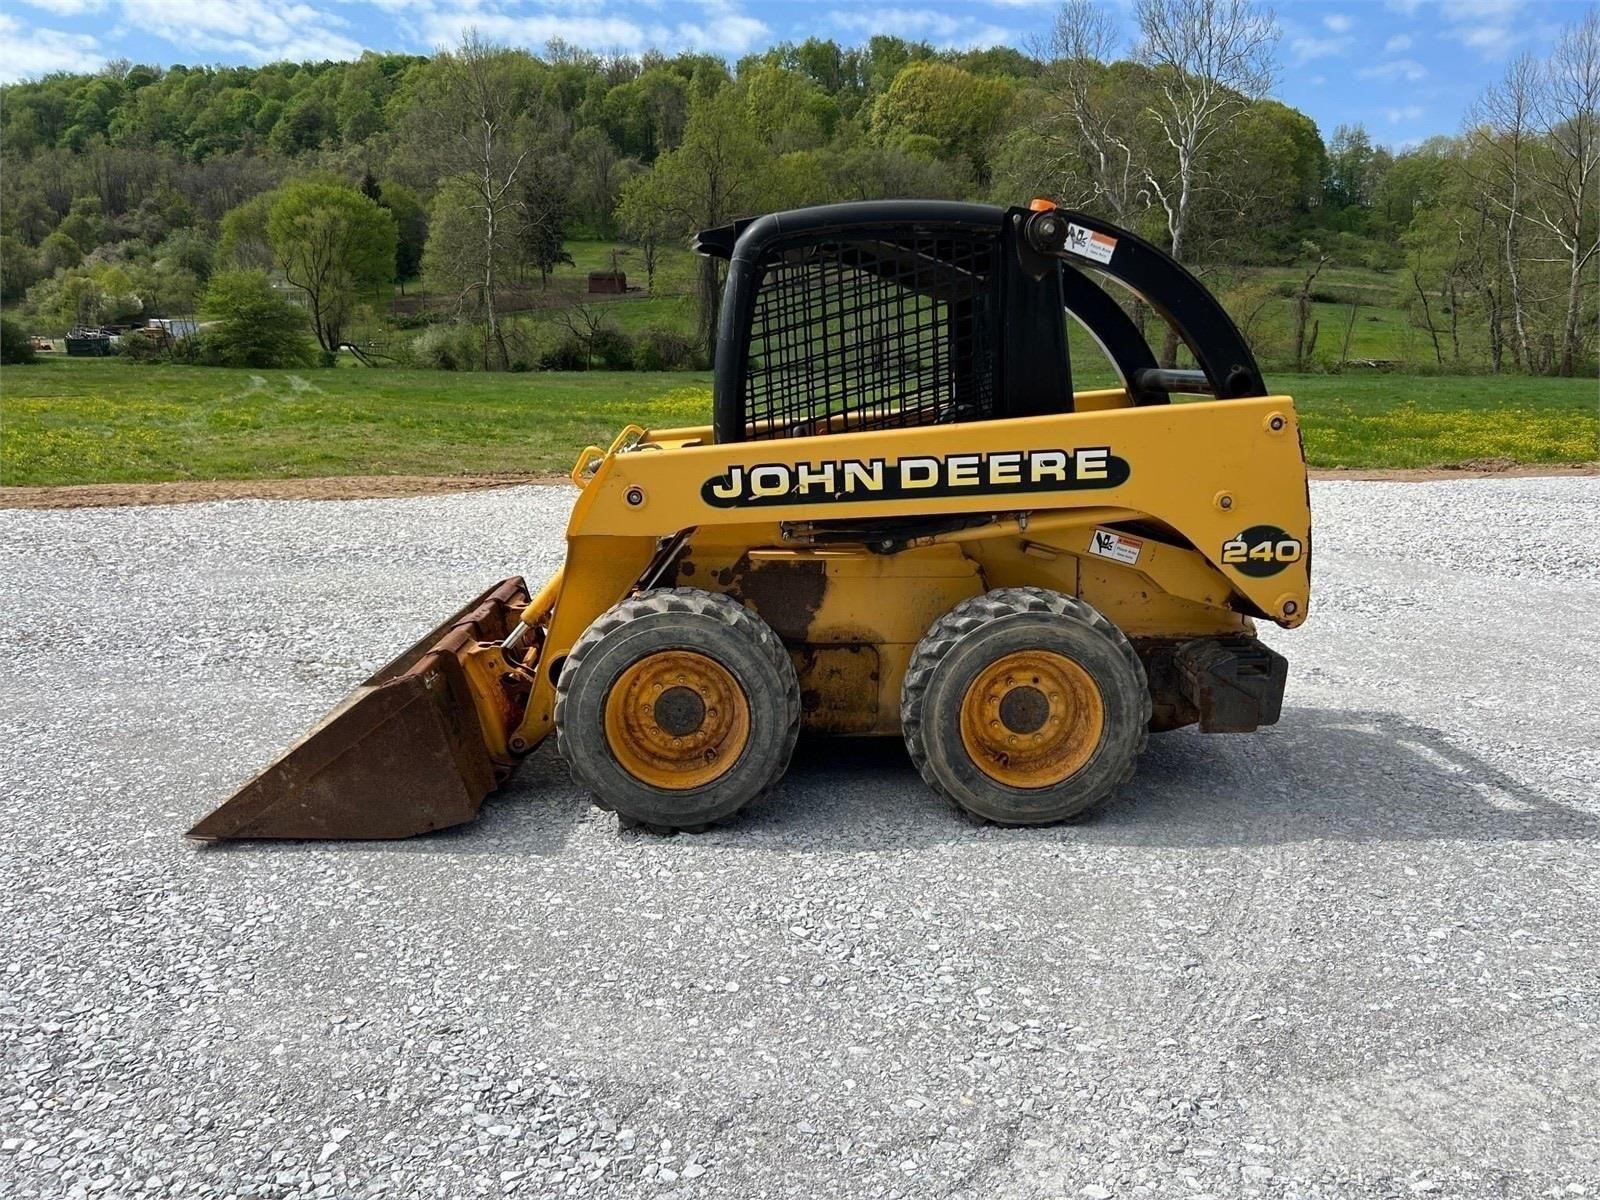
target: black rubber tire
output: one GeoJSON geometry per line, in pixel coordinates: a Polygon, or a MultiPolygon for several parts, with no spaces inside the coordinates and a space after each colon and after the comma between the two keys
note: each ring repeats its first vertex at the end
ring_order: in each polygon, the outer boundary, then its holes
{"type": "Polygon", "coordinates": [[[968,599],[932,625],[916,647],[903,684],[901,707],[902,731],[911,760],[930,787],[973,816],[1002,825],[1044,824],[1073,818],[1103,800],[1132,778],[1137,757],[1147,743],[1152,704],[1143,664],[1123,633],[1093,606],[1073,597],[1040,588],[1009,588],[968,599]],[[989,777],[970,756],[960,734],[961,702],[970,684],[984,667],[1003,655],[1034,648],[1053,651],[1073,660],[1087,672],[1100,694],[1106,713],[1099,742],[1084,765],[1057,785],[1033,789],[1015,788],[989,777]]]}
{"type": "Polygon", "coordinates": [[[689,587],[646,591],[621,602],[596,619],[570,649],[557,683],[554,716],[558,748],[575,779],[590,790],[599,806],[616,812],[624,826],[641,826],[656,832],[699,831],[725,820],[773,786],[787,769],[798,735],[801,710],[799,686],[792,662],[778,637],[762,619],[727,596],[689,587]],[[749,738],[732,767],[712,782],[681,791],[652,788],[622,767],[611,751],[605,732],[605,706],[610,690],[624,671],[649,653],[671,649],[690,650],[712,658],[733,675],[744,693],[750,712],[749,738]]]}

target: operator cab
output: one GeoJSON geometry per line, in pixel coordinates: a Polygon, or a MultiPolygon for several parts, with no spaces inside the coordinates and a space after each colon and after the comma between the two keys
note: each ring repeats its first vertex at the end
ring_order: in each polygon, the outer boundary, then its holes
{"type": "Polygon", "coordinates": [[[1064,312],[1077,320],[1098,343],[1122,380],[1127,406],[1165,405],[1171,392],[1203,392],[1225,400],[1267,393],[1254,357],[1230,317],[1192,274],[1159,248],[1095,217],[1036,201],[1029,209],[916,199],[815,206],[732,223],[696,235],[696,250],[729,262],[719,321],[714,381],[714,432],[717,443],[1022,417],[1074,411],[1075,404],[1064,312]],[[1174,328],[1201,368],[1192,372],[1162,369],[1144,336],[1100,281],[1114,281],[1144,301],[1174,328]]]}

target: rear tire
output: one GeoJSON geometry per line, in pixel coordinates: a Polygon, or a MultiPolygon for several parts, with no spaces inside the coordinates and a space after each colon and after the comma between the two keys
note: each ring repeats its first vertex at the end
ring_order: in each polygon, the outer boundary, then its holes
{"type": "Polygon", "coordinates": [[[1089,604],[1070,596],[1038,588],[999,589],[963,602],[929,628],[913,654],[902,691],[901,718],[906,745],[915,766],[929,786],[974,816],[1003,825],[1034,825],[1069,819],[1098,803],[1131,778],[1148,734],[1152,703],[1142,662],[1122,632],[1089,604]]]}
{"type": "Polygon", "coordinates": [[[575,778],[592,792],[598,805],[615,811],[624,826],[644,826],[656,832],[697,831],[729,818],[776,783],[787,768],[798,734],[801,707],[797,677],[782,643],[762,619],[727,596],[689,588],[651,590],[625,600],[599,617],[571,648],[557,683],[554,715],[558,748],[575,778]]]}

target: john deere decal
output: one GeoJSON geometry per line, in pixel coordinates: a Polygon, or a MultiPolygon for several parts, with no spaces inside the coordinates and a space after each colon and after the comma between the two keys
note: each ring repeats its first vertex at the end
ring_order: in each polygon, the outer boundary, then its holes
{"type": "Polygon", "coordinates": [[[724,508],[982,495],[989,496],[1110,488],[1123,484],[1131,473],[1127,461],[1103,447],[905,457],[897,459],[841,459],[818,462],[736,465],[702,484],[701,496],[708,505],[724,508]]]}

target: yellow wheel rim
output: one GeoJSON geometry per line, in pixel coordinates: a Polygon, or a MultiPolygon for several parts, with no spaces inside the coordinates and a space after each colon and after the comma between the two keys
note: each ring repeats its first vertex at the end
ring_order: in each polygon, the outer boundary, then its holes
{"type": "Polygon", "coordinates": [[[1056,786],[1086,765],[1100,741],[1106,719],[1100,691],[1087,671],[1074,660],[1047,650],[1024,650],[999,658],[979,672],[963,696],[960,717],[960,734],[969,757],[986,775],[1002,784],[1022,790],[1056,786]]]}
{"type": "Polygon", "coordinates": [[[604,719],[608,746],[620,765],[642,783],[654,788],[677,791],[697,788],[717,779],[734,766],[748,741],[750,718],[748,699],[732,673],[710,657],[690,651],[672,650],[648,655],[626,669],[613,686],[606,700],[604,719]]]}

